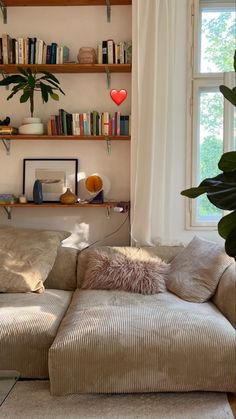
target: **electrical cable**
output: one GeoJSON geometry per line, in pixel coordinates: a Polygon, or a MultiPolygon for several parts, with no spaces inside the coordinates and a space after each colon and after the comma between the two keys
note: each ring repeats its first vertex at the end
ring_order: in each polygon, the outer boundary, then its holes
{"type": "Polygon", "coordinates": [[[102,238],[97,240],[89,245],[80,250],[80,253],[96,244],[102,242],[109,237],[113,236],[115,234],[124,226],[126,222],[129,218],[129,211],[124,221],[120,224],[118,228],[112,232],[106,235],[102,238]]]}

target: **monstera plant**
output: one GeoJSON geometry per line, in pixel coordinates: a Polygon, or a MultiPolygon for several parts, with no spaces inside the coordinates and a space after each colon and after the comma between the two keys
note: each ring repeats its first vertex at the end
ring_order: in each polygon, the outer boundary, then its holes
{"type": "MultiPolygon", "coordinates": [[[[222,217],[218,224],[218,231],[221,237],[225,238],[225,247],[226,253],[236,259],[236,151],[232,151],[223,154],[218,164],[218,168],[223,172],[212,178],[208,178],[203,180],[198,187],[195,187],[182,191],[181,194],[190,198],[195,198],[205,193],[210,202],[219,209],[231,211],[230,213],[222,217]]],[[[236,86],[231,89],[221,84],[220,90],[226,99],[236,106],[236,86]]],[[[236,52],[235,50],[234,59],[234,69],[236,74],[236,52]]]]}

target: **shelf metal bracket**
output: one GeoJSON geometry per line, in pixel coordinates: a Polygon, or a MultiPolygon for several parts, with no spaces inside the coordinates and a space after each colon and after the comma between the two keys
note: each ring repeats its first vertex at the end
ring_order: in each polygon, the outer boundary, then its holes
{"type": "Polygon", "coordinates": [[[5,3],[4,0],[0,0],[0,8],[2,13],[3,19],[3,23],[6,24],[7,24],[7,8],[5,3]]]}
{"type": "Polygon", "coordinates": [[[111,207],[106,207],[107,217],[109,219],[110,219],[111,207]]]}
{"type": "Polygon", "coordinates": [[[111,82],[111,73],[108,67],[109,66],[105,66],[106,78],[107,89],[110,90],[111,82]]]}
{"type": "Polygon", "coordinates": [[[106,135],[105,140],[106,140],[107,152],[108,155],[111,155],[111,141],[108,135],[107,137],[106,135]]]}
{"type": "Polygon", "coordinates": [[[3,138],[1,139],[4,146],[6,150],[6,154],[9,155],[10,155],[11,143],[10,139],[3,138]]]}
{"type": "Polygon", "coordinates": [[[106,0],[107,15],[107,22],[111,22],[111,7],[110,0],[106,0]]]}
{"type": "Polygon", "coordinates": [[[11,214],[12,208],[8,206],[5,206],[3,207],[6,213],[7,213],[8,219],[9,220],[13,219],[12,218],[11,214]]]}

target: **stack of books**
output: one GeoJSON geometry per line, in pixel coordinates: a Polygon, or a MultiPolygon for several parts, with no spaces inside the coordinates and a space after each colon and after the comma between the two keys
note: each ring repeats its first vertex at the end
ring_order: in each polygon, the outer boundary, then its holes
{"type": "Polygon", "coordinates": [[[114,116],[112,116],[107,112],[90,111],[81,113],[70,113],[61,108],[58,115],[52,115],[48,121],[48,135],[62,135],[93,136],[104,135],[111,136],[130,135],[131,131],[131,115],[123,115],[119,112],[115,112],[114,116]]]}
{"type": "Polygon", "coordinates": [[[109,40],[105,40],[100,42],[97,47],[98,64],[131,64],[132,62],[132,42],[130,41],[115,43],[113,39],[112,41],[111,39],[109,40]]]}
{"type": "Polygon", "coordinates": [[[17,202],[17,198],[12,194],[0,194],[0,204],[15,204],[13,203],[17,202]]]}
{"type": "Polygon", "coordinates": [[[69,61],[69,48],[65,46],[60,46],[54,42],[48,45],[42,40],[36,37],[29,37],[25,38],[21,37],[17,38],[13,38],[8,34],[2,34],[2,37],[0,39],[0,64],[62,64],[69,61]]]}
{"type": "Polygon", "coordinates": [[[14,127],[6,125],[0,125],[0,135],[9,135],[18,134],[18,129],[14,127]]]}

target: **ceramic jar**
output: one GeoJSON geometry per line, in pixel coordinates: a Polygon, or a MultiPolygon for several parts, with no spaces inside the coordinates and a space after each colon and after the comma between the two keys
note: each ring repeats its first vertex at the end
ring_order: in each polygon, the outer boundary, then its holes
{"type": "Polygon", "coordinates": [[[77,198],[75,194],[69,189],[71,188],[67,188],[66,192],[60,196],[60,202],[63,204],[75,204],[77,202],[77,198]]]}

